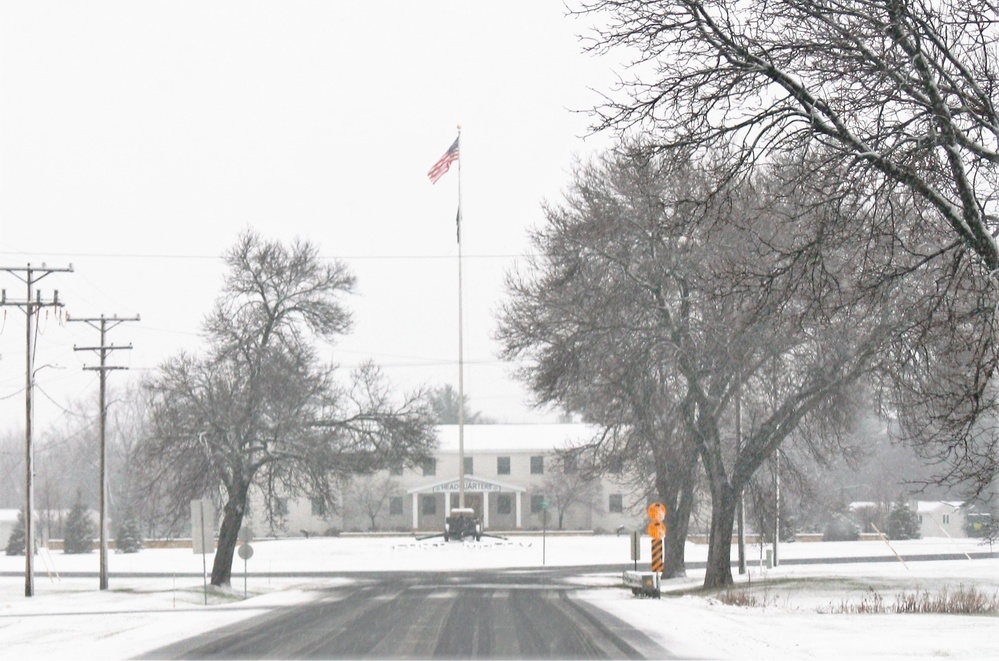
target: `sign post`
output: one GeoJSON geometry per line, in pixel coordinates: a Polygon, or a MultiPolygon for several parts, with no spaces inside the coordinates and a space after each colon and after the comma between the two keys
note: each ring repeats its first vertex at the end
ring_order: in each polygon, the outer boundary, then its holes
{"type": "Polygon", "coordinates": [[[247,599],[247,562],[253,555],[253,547],[248,543],[242,543],[238,548],[238,556],[244,560],[244,599],[247,599]]]}
{"type": "Polygon", "coordinates": [[[202,553],[203,565],[204,602],[207,606],[207,566],[206,553],[214,546],[214,529],[206,514],[212,511],[211,504],[202,499],[191,501],[192,527],[192,541],[193,553],[202,553]]]}
{"type": "Polygon", "coordinates": [[[548,513],[551,503],[547,499],[543,499],[540,504],[543,516],[543,537],[542,541],[543,559],[543,567],[546,563],[546,533],[548,513]]]}
{"type": "Polygon", "coordinates": [[[641,559],[640,548],[640,543],[641,533],[637,530],[632,531],[630,536],[631,548],[631,558],[634,563],[634,568],[637,572],[637,562],[641,559]]]}
{"type": "Polygon", "coordinates": [[[664,521],[666,514],[666,508],[662,503],[654,502],[649,505],[647,509],[647,513],[651,521],[647,529],[648,534],[652,540],[652,550],[651,565],[652,571],[661,574],[664,569],[664,560],[663,541],[667,531],[667,527],[664,521]]]}

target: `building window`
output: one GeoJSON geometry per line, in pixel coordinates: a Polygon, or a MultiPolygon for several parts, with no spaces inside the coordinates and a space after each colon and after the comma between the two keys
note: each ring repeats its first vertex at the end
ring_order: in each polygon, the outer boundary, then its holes
{"type": "Polygon", "coordinates": [[[390,498],[389,505],[389,512],[390,516],[401,516],[403,513],[403,497],[399,496],[394,496],[390,498]]]}
{"type": "Polygon", "coordinates": [[[288,498],[274,498],[274,514],[278,516],[287,516],[289,512],[288,498]]]}
{"type": "Polygon", "coordinates": [[[608,509],[610,513],[623,513],[623,498],[622,494],[609,494],[609,500],[608,509]]]}
{"type": "Polygon", "coordinates": [[[545,498],[544,494],[536,494],[531,496],[531,510],[532,514],[536,514],[542,512],[543,508],[543,503],[545,502],[545,498]]]}
{"type": "Polygon", "coordinates": [[[464,467],[464,475],[473,475],[473,457],[463,457],[464,467]]]}
{"type": "Polygon", "coordinates": [[[497,494],[497,513],[501,515],[509,515],[512,511],[512,500],[510,494],[497,494]]]}
{"type": "Polygon", "coordinates": [[[436,459],[430,458],[424,461],[422,465],[422,472],[424,476],[432,476],[436,475],[436,459]]]}
{"type": "Polygon", "coordinates": [[[397,476],[401,476],[403,473],[403,467],[401,464],[397,464],[390,467],[389,471],[390,475],[397,476]]]}
{"type": "Polygon", "coordinates": [[[510,456],[502,456],[497,458],[497,475],[509,475],[511,472],[510,456]]]}
{"type": "Polygon", "coordinates": [[[565,455],[563,458],[563,470],[564,474],[573,474],[577,472],[577,459],[576,455],[565,455]]]}
{"type": "Polygon", "coordinates": [[[619,474],[623,472],[624,466],[624,459],[618,456],[616,456],[610,459],[609,472],[612,474],[619,474]]]}
{"type": "Polygon", "coordinates": [[[530,456],[530,474],[544,474],[544,456],[530,456]]]}
{"type": "Polygon", "coordinates": [[[950,515],[948,514],[944,514],[943,517],[943,523],[945,524],[949,524],[950,522],[950,515]]]}
{"type": "Polygon", "coordinates": [[[312,516],[320,517],[324,517],[326,514],[326,507],[324,501],[320,498],[311,498],[311,510],[312,516]]]}
{"type": "Polygon", "coordinates": [[[422,505],[421,510],[423,515],[437,515],[436,497],[433,495],[424,495],[422,498],[422,505]]]}

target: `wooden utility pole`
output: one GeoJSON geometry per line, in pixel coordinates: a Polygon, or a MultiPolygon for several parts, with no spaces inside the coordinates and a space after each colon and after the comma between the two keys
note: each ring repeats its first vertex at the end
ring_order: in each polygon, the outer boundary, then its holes
{"type": "Polygon", "coordinates": [[[42,301],[41,293],[33,290],[38,281],[55,272],[72,272],[72,265],[63,268],[33,267],[30,263],[24,267],[0,267],[0,271],[4,271],[13,275],[26,284],[26,297],[22,300],[8,300],[5,288],[0,293],[0,307],[13,306],[21,308],[26,313],[26,364],[25,405],[26,413],[25,428],[26,486],[25,505],[25,597],[31,597],[34,593],[34,574],[33,565],[34,543],[33,511],[34,507],[33,488],[33,474],[34,470],[32,432],[32,399],[34,380],[34,358],[32,320],[35,314],[43,307],[63,307],[58,298],[58,290],[54,290],[51,301],[42,301]]]}
{"type": "Polygon", "coordinates": [[[129,369],[127,367],[107,365],[108,352],[119,350],[132,350],[132,345],[116,346],[107,344],[106,337],[108,331],[123,322],[140,320],[139,316],[129,318],[109,317],[102,316],[93,318],[72,318],[67,321],[87,323],[100,332],[100,342],[98,346],[84,347],[73,346],[75,351],[94,351],[98,353],[100,361],[99,366],[84,366],[84,370],[99,371],[99,407],[100,481],[100,575],[99,580],[100,590],[108,590],[108,529],[107,522],[108,490],[106,436],[106,415],[107,411],[106,394],[106,376],[108,371],[129,369]]]}

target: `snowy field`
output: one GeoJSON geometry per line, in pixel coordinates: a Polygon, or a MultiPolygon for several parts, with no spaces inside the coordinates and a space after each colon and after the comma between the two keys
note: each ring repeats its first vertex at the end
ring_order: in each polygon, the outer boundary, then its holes
{"type": "MultiPolygon", "coordinates": [[[[269,609],[314,599],[309,587],[350,583],[350,578],[324,578],[321,573],[377,570],[424,571],[485,568],[580,567],[571,580],[584,588],[575,594],[644,630],[674,654],[690,658],[832,659],[847,658],[999,658],[999,617],[954,615],[840,614],[843,604],[859,604],[876,593],[889,602],[901,593],[954,591],[970,587],[992,598],[999,596],[999,558],[899,562],[893,556],[989,552],[975,540],[930,539],[902,542],[801,543],[780,545],[781,567],[764,569],[759,546],[748,546],[751,571],[735,580],[751,585],[759,607],[726,606],[713,595],[696,594],[704,570],[689,570],[689,578],[671,581],[663,588],[675,593],[660,600],[636,598],[620,586],[620,571],[631,568],[628,537],[537,537],[464,543],[418,542],[410,538],[322,538],[254,542],[244,594],[243,560],[235,560],[231,593],[210,592],[207,607],[202,586],[202,557],[186,549],[148,549],[136,554],[110,554],[110,590],[98,591],[98,554],[71,555],[55,552],[35,557],[35,597],[24,598],[24,557],[0,557],[0,657],[15,659],[113,659],[133,657],[173,641],[257,615],[269,609]],[[790,564],[794,559],[891,557],[891,562],[790,564]],[[621,570],[589,569],[586,565],[618,565],[621,570]]],[[[685,558],[692,563],[705,561],[706,545],[688,544],[685,558]]],[[[648,539],[642,553],[648,558],[648,539]]]]}

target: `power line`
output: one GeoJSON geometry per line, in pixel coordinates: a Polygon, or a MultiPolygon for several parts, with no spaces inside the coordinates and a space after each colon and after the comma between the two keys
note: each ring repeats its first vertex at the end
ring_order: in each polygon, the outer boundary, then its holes
{"type": "MultiPolygon", "coordinates": [[[[47,252],[44,254],[57,257],[96,258],[119,259],[173,259],[219,261],[225,259],[219,255],[179,254],[127,253],[55,253],[47,252]]],[[[352,260],[356,261],[369,260],[424,260],[457,259],[457,254],[415,254],[366,254],[344,255],[322,255],[321,259],[352,260]]],[[[513,259],[534,256],[534,253],[479,253],[477,254],[463,254],[462,259],[513,259]]],[[[6,252],[0,251],[0,255],[7,255],[21,257],[30,253],[20,252],[6,252]]]]}

